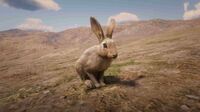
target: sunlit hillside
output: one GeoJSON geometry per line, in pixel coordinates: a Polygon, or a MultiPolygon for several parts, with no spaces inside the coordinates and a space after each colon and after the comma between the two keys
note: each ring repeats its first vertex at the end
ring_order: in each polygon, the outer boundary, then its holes
{"type": "Polygon", "coordinates": [[[97,89],[86,91],[84,86],[75,71],[74,66],[75,62],[84,50],[91,46],[98,44],[97,39],[91,31],[89,27],[83,27],[71,29],[56,33],[32,31],[25,31],[16,29],[0,32],[0,95],[0,111],[5,112],[9,111],[30,112],[47,112],[51,111],[58,112],[70,112],[74,111],[89,112],[127,112],[131,111],[140,112],[180,112],[184,111],[199,112],[200,108],[200,68],[200,20],[181,21],[183,20],[172,21],[156,19],[154,20],[135,22],[128,22],[118,25],[114,33],[114,39],[117,43],[119,57],[115,60],[110,68],[106,72],[105,80],[108,86],[97,89]]]}

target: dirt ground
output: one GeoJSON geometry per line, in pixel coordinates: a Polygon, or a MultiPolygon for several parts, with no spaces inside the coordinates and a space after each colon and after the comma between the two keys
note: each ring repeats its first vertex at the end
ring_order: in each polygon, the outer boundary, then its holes
{"type": "Polygon", "coordinates": [[[24,41],[20,46],[21,39],[13,40],[13,38],[3,39],[0,40],[0,46],[2,53],[0,57],[0,112],[200,112],[200,37],[200,27],[185,30],[169,31],[146,38],[136,39],[123,42],[118,42],[119,58],[115,60],[110,68],[105,72],[105,79],[107,86],[98,89],[88,90],[85,89],[74,69],[74,64],[81,53],[86,47],[82,49],[69,49],[71,48],[59,49],[49,48],[46,46],[33,46],[31,43],[39,40],[34,40],[26,39],[27,46],[23,45],[24,41]],[[30,47],[36,49],[27,49],[30,47]]]}

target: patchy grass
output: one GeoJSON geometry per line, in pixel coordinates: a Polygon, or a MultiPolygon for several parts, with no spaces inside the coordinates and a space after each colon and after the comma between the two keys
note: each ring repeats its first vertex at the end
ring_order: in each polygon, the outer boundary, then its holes
{"type": "Polygon", "coordinates": [[[40,94],[41,92],[42,91],[46,89],[46,87],[42,86],[28,86],[26,87],[20,88],[9,92],[9,95],[0,99],[0,106],[3,105],[4,105],[11,102],[17,102],[24,99],[28,97],[34,96],[40,94]]]}
{"type": "Polygon", "coordinates": [[[110,68],[108,68],[108,71],[107,69],[106,74],[113,75],[118,75],[120,71],[120,69],[121,67],[135,64],[134,60],[127,60],[129,61],[124,61],[120,63],[118,63],[112,64],[110,68]]]}

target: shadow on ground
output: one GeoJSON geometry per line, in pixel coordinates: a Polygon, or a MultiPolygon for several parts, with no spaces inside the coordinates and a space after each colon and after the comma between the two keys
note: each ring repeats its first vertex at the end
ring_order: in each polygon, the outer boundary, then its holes
{"type": "Polygon", "coordinates": [[[116,84],[120,85],[133,87],[137,85],[136,81],[141,79],[145,77],[143,76],[139,76],[134,79],[128,79],[126,80],[121,78],[117,76],[105,76],[104,79],[105,77],[104,81],[105,79],[105,83],[109,85],[116,84]]]}

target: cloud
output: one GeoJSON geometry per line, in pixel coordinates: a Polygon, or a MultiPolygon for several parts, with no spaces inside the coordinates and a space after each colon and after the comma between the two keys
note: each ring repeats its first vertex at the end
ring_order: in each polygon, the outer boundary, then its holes
{"type": "Polygon", "coordinates": [[[53,1],[55,0],[0,0],[0,4],[5,5],[19,9],[21,9],[33,11],[43,9],[52,10],[56,11],[60,10],[60,6],[55,2],[53,1]]]}
{"type": "Polygon", "coordinates": [[[54,28],[51,26],[45,25],[41,19],[35,18],[28,18],[25,20],[26,21],[16,27],[19,29],[24,30],[30,30],[45,31],[54,31],[54,28]]]}
{"type": "Polygon", "coordinates": [[[114,19],[117,21],[115,22],[119,22],[132,21],[139,21],[139,17],[137,15],[130,13],[124,12],[122,12],[118,14],[113,16],[110,16],[108,20],[114,19]]]}
{"type": "Polygon", "coordinates": [[[189,3],[190,2],[184,2],[184,11],[188,11],[189,3]]]}
{"type": "Polygon", "coordinates": [[[184,12],[183,19],[185,20],[189,20],[197,18],[200,18],[200,2],[198,2],[197,5],[196,3],[194,7],[196,7],[194,9],[190,10],[188,10],[189,4],[189,2],[185,2],[184,5],[184,12]]]}

